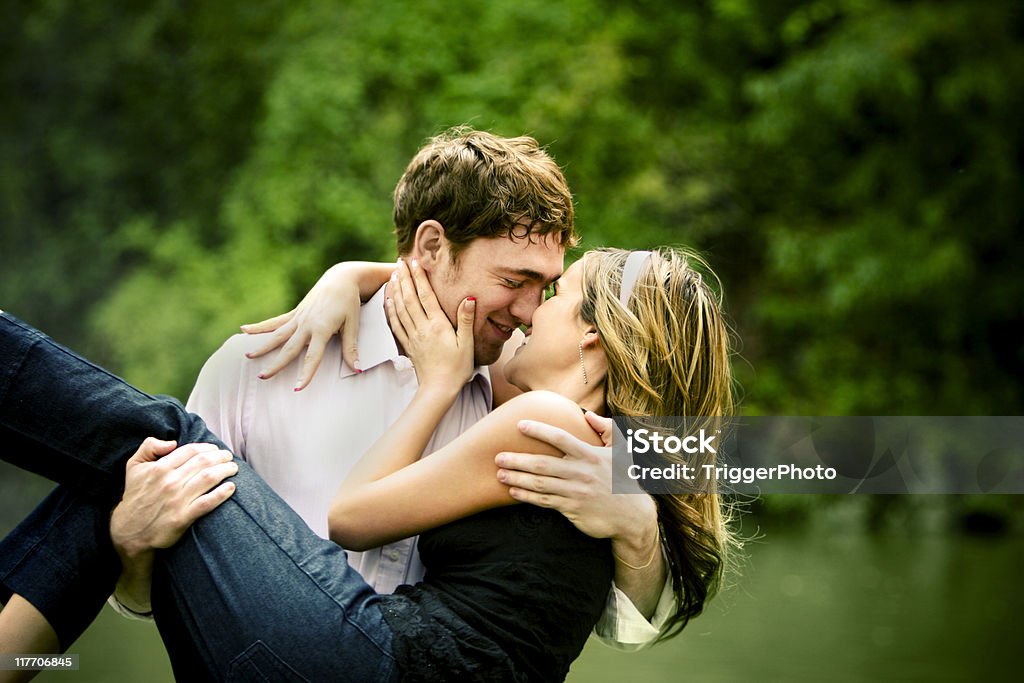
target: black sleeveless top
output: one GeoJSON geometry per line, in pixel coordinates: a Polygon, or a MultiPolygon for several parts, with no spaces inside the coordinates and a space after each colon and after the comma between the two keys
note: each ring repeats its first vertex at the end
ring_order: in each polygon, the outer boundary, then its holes
{"type": "Polygon", "coordinates": [[[477,681],[562,681],[604,608],[614,569],[608,540],[586,537],[556,511],[523,504],[486,511],[421,534],[418,549],[427,571],[423,581],[413,586],[400,586],[393,595],[380,597],[383,616],[393,632],[393,651],[404,681],[472,680],[477,681]]]}

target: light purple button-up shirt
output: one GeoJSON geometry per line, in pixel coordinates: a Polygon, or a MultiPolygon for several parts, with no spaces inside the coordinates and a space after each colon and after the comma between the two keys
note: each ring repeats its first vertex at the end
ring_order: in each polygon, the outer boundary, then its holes
{"type": "MultiPolygon", "coordinates": [[[[383,287],[361,308],[358,342],[362,373],[356,373],[343,363],[338,338],[331,341],[318,372],[305,390],[293,392],[299,365],[293,364],[268,381],[257,377],[266,360],[247,360],[242,355],[262,344],[261,338],[242,335],[231,337],[204,365],[188,403],[188,409],[200,415],[237,455],[248,462],[320,537],[328,537],[328,509],[337,489],[358,460],[400,415],[411,401],[418,386],[414,368],[407,357],[400,355],[385,316],[383,287]]],[[[349,552],[349,563],[379,592],[391,593],[398,584],[416,582],[424,575],[412,538],[362,553],[349,552]]],[[[492,403],[488,369],[479,367],[442,420],[424,451],[427,455],[450,442],[488,412],[492,403]]]]}

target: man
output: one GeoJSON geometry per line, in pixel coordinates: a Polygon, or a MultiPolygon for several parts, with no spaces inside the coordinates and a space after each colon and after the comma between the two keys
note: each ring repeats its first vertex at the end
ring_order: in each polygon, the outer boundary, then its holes
{"type": "MultiPolygon", "coordinates": [[[[546,287],[561,274],[565,247],[576,243],[571,196],[557,164],[530,138],[506,138],[460,128],[435,138],[412,159],[395,191],[394,218],[399,255],[416,260],[427,274],[443,310],[453,322],[460,300],[475,296],[474,353],[477,370],[433,435],[427,454],[446,444],[484,415],[508,389],[502,377],[491,376],[485,367],[496,361],[519,325],[529,325],[546,287]]],[[[382,308],[388,285],[377,290],[360,311],[358,343],[361,354],[357,370],[343,362],[339,341],[333,340],[317,379],[298,392],[291,372],[263,380],[258,365],[242,358],[262,341],[244,336],[233,337],[205,364],[187,407],[198,413],[238,456],[244,459],[322,536],[327,537],[327,512],[337,489],[353,465],[408,405],[417,387],[415,370],[397,346],[382,308]]],[[[595,508],[590,490],[564,491],[562,512],[586,534],[611,537],[617,558],[616,581],[632,599],[614,589],[597,633],[606,640],[629,649],[649,643],[658,635],[658,619],[650,624],[632,603],[639,605],[645,614],[665,615],[672,608],[663,559],[654,549],[657,533],[652,501],[647,500],[645,524],[632,524],[623,530],[608,524],[609,511],[595,508]]],[[[350,562],[378,592],[391,592],[398,584],[415,582],[424,574],[412,538],[371,551],[350,554],[350,562]]],[[[525,501],[551,505],[550,494],[528,492],[535,475],[503,469],[499,474],[525,501]]],[[[505,453],[502,461],[514,465],[528,456],[505,453]]],[[[555,471],[565,473],[565,463],[555,459],[555,471]]],[[[129,586],[119,592],[130,602],[129,586]]]]}

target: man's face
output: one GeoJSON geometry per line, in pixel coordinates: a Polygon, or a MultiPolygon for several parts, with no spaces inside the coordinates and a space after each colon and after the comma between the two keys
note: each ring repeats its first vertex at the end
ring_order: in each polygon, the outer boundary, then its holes
{"type": "Polygon", "coordinates": [[[457,265],[453,263],[446,247],[440,263],[429,276],[439,302],[449,319],[454,323],[460,303],[466,297],[476,297],[476,313],[474,327],[474,349],[476,365],[489,365],[498,359],[504,345],[518,325],[531,325],[533,313],[542,302],[546,286],[559,277],[563,268],[564,248],[551,236],[532,235],[525,238],[503,237],[476,238],[459,253],[457,265]]]}

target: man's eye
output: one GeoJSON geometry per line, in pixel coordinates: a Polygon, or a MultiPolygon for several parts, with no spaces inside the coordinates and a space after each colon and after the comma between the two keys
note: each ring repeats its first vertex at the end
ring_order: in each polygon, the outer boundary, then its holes
{"type": "Polygon", "coordinates": [[[521,288],[524,284],[524,282],[510,279],[504,278],[504,282],[505,286],[513,289],[517,289],[521,288]]]}

